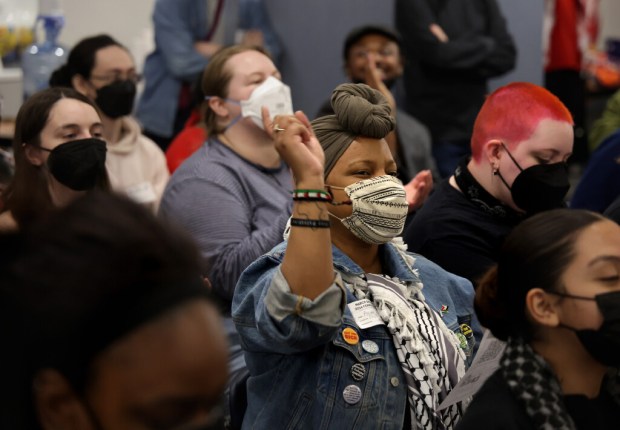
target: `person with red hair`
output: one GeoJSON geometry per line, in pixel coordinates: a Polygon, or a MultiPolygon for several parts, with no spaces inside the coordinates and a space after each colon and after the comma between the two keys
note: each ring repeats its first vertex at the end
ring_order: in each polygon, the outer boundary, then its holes
{"type": "Polygon", "coordinates": [[[472,158],[461,162],[452,176],[440,184],[407,228],[404,238],[411,251],[421,254],[438,264],[448,271],[469,279],[475,284],[478,279],[496,260],[498,250],[507,234],[525,217],[546,210],[565,206],[564,198],[569,188],[567,161],[573,150],[573,122],[571,114],[558,98],[542,87],[530,83],[518,82],[501,87],[488,96],[476,118],[471,139],[472,158]]]}

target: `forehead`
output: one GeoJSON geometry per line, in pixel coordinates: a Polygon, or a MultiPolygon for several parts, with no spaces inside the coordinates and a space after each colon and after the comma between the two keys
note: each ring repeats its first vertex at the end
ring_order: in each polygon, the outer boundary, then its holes
{"type": "Polygon", "coordinates": [[[119,69],[122,70],[134,67],[134,63],[129,53],[124,48],[114,45],[113,45],[100,49],[96,52],[94,68],[102,71],[119,69]]]}
{"type": "Polygon", "coordinates": [[[229,58],[226,64],[226,68],[229,70],[233,77],[242,76],[248,76],[255,73],[270,74],[277,72],[277,69],[271,59],[265,55],[255,50],[249,50],[234,55],[229,58]]]}
{"type": "Polygon", "coordinates": [[[602,220],[587,227],[578,237],[575,244],[575,264],[586,264],[593,259],[603,255],[620,257],[620,226],[614,222],[607,220],[602,220]]]}
{"type": "Polygon", "coordinates": [[[75,123],[79,124],[83,123],[88,124],[96,123],[100,122],[100,118],[96,110],[91,105],[75,99],[67,98],[63,98],[56,102],[50,111],[46,127],[55,128],[63,125],[64,124],[75,123]]]}
{"type": "Polygon", "coordinates": [[[544,150],[552,150],[563,155],[571,154],[573,149],[573,127],[568,123],[550,119],[543,119],[537,125],[529,139],[521,142],[518,147],[523,151],[544,150]]]}
{"type": "Polygon", "coordinates": [[[393,45],[398,48],[398,44],[391,39],[383,35],[376,33],[371,33],[361,37],[361,38],[352,44],[352,48],[355,47],[376,47],[378,46],[383,47],[387,45],[393,45]]]}
{"type": "Polygon", "coordinates": [[[377,139],[366,137],[356,137],[351,144],[345,151],[337,162],[334,167],[345,168],[352,163],[363,160],[371,160],[380,163],[393,162],[393,158],[385,139],[377,139]]]}
{"type": "Polygon", "coordinates": [[[121,393],[128,402],[148,402],[170,397],[186,397],[207,395],[218,392],[225,384],[227,377],[227,349],[226,340],[216,311],[203,300],[194,300],[155,320],[139,327],[109,347],[99,358],[96,365],[98,374],[97,385],[102,395],[112,395],[121,393]]]}

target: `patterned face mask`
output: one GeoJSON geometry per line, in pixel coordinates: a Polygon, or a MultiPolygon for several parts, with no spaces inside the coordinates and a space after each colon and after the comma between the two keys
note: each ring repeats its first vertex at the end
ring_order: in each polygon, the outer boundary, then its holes
{"type": "Polygon", "coordinates": [[[331,214],[329,215],[340,220],[347,229],[364,242],[371,244],[383,244],[400,235],[404,227],[408,209],[404,187],[398,179],[390,175],[384,175],[357,182],[346,187],[327,186],[334,189],[343,189],[349,197],[352,208],[352,214],[345,218],[341,219],[331,214]]]}

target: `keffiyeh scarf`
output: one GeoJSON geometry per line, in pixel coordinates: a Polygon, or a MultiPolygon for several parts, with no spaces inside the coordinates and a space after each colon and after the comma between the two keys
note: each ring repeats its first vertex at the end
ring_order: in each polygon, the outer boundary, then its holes
{"type": "MultiPolygon", "coordinates": [[[[511,390],[530,418],[536,429],[543,430],[577,430],[575,425],[564,405],[563,396],[559,382],[549,365],[540,355],[536,354],[530,346],[521,339],[510,338],[501,361],[501,372],[511,390]]],[[[618,404],[620,404],[620,376],[617,369],[612,369],[606,376],[603,382],[603,389],[607,390],[618,404]]]]}
{"type": "MultiPolygon", "coordinates": [[[[455,334],[449,330],[438,314],[428,307],[421,292],[422,285],[418,278],[417,282],[405,284],[397,279],[381,275],[366,274],[367,285],[354,284],[353,293],[359,299],[369,299],[374,305],[393,338],[398,358],[404,371],[408,389],[407,393],[412,430],[453,429],[460,416],[460,406],[454,405],[441,411],[437,410],[438,406],[465,373],[464,355],[455,334]]],[[[412,267],[414,257],[401,253],[410,262],[412,267]]]]}

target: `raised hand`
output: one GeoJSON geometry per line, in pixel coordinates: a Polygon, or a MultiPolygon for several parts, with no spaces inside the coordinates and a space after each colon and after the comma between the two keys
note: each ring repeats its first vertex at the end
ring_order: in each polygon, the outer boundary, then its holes
{"type": "Polygon", "coordinates": [[[381,70],[377,67],[376,63],[375,54],[371,53],[366,54],[367,60],[367,65],[365,69],[365,76],[364,80],[367,85],[374,89],[379,90],[387,100],[394,113],[396,109],[396,102],[391,92],[384,82],[383,82],[381,70]]]}
{"type": "Polygon", "coordinates": [[[311,127],[309,120],[303,112],[298,111],[293,115],[278,115],[271,119],[267,108],[263,107],[262,112],[263,124],[266,131],[274,140],[276,149],[284,161],[288,164],[292,171],[297,184],[318,181],[323,182],[324,164],[324,153],[311,127]]]}
{"type": "Polygon", "coordinates": [[[418,173],[409,183],[404,186],[406,194],[406,198],[409,205],[409,212],[419,209],[428,197],[433,187],[433,179],[430,170],[423,170],[418,173]]]}

